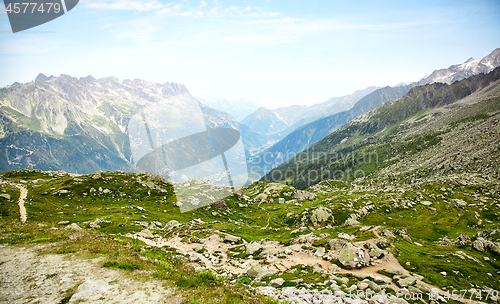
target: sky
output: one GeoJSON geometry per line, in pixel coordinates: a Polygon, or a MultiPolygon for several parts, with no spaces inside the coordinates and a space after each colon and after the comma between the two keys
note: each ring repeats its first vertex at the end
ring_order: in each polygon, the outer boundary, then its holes
{"type": "Polygon", "coordinates": [[[269,108],[291,105],[312,105],[371,86],[391,86],[401,83],[417,81],[434,70],[461,63],[472,57],[478,60],[500,46],[500,0],[407,1],[369,1],[261,0],[241,1],[205,0],[201,1],[119,0],[80,0],[79,4],[67,14],[37,27],[16,33],[12,33],[5,7],[0,4],[0,86],[33,81],[39,73],[54,75],[67,74],[78,78],[91,75],[97,78],[115,76],[122,80],[136,78],[158,83],[172,82],[184,84],[191,93],[233,100],[243,98],[262,104],[269,108]]]}

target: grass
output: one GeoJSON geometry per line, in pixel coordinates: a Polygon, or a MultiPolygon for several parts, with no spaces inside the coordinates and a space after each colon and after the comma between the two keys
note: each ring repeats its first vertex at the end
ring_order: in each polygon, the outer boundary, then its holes
{"type": "MultiPolygon", "coordinates": [[[[153,233],[166,237],[176,234],[187,242],[196,243],[211,235],[226,233],[241,237],[248,242],[269,239],[287,245],[300,235],[311,233],[322,237],[311,245],[328,247],[328,242],[342,232],[356,237],[355,242],[376,238],[374,232],[360,228],[366,226],[382,226],[393,231],[406,228],[412,240],[424,246],[419,246],[401,239],[391,240],[396,257],[408,270],[425,276],[425,281],[441,288],[449,287],[486,286],[499,290],[500,268],[497,257],[488,252],[478,252],[468,247],[458,248],[441,244],[443,237],[453,239],[464,233],[474,240],[478,231],[492,231],[499,228],[499,215],[500,189],[494,181],[478,182],[466,182],[458,177],[438,179],[426,182],[396,185],[389,187],[372,187],[370,182],[356,184],[345,181],[326,180],[307,190],[316,194],[316,199],[299,201],[294,198],[294,190],[287,185],[256,183],[243,187],[243,192],[248,199],[235,195],[224,198],[229,208],[221,211],[208,206],[183,213],[173,204],[176,195],[169,184],[146,175],[117,172],[101,172],[101,178],[95,180],[92,175],[72,176],[29,170],[6,172],[2,177],[17,183],[24,179],[28,194],[26,202],[28,221],[24,226],[20,223],[16,203],[9,207],[1,201],[0,207],[10,213],[0,219],[0,242],[16,245],[39,243],[51,244],[44,253],[66,254],[70,253],[85,257],[105,256],[102,266],[118,270],[138,278],[152,277],[179,288],[187,303],[265,303],[265,298],[248,293],[248,285],[264,286],[273,278],[281,277],[285,279],[285,286],[306,286],[312,284],[321,289],[321,283],[329,279],[313,269],[297,265],[289,272],[284,272],[255,283],[245,275],[235,278],[236,284],[229,284],[227,279],[213,272],[196,272],[187,265],[188,258],[169,248],[150,248],[138,240],[125,237],[126,233],[139,231],[146,228],[136,223],[159,221],[163,225],[172,219],[181,222],[181,226],[169,231],[153,229],[153,233]],[[291,233],[302,225],[302,217],[319,206],[327,207],[333,214],[335,221],[313,227],[311,222],[307,222],[304,232],[291,233]],[[98,217],[111,222],[98,229],[70,230],[58,225],[59,221],[67,220],[85,227],[98,217]],[[352,214],[359,214],[360,226],[344,227],[344,221],[352,214]],[[277,188],[267,191],[268,198],[264,203],[255,202],[256,197],[271,187],[277,188]],[[461,258],[454,255],[458,251],[462,251],[481,262],[461,258]],[[465,209],[458,207],[456,200],[465,201],[469,206],[465,209]],[[205,223],[200,225],[187,225],[199,217],[205,223]],[[366,215],[361,216],[359,211],[371,205],[366,215]],[[420,202],[429,200],[434,211],[420,202]],[[277,197],[285,198],[286,203],[279,205],[277,197]],[[290,282],[298,278],[304,279],[302,283],[290,282]],[[482,218],[482,223],[477,222],[477,214],[482,218]],[[441,275],[442,270],[448,273],[446,277],[441,275]]],[[[233,248],[227,253],[230,258],[246,258],[244,244],[233,248]]],[[[14,203],[19,194],[17,188],[3,184],[0,190],[10,194],[14,203]]],[[[500,233],[490,235],[492,239],[498,241],[500,233]]],[[[266,258],[256,252],[254,258],[266,258]]],[[[354,284],[357,279],[351,278],[349,285],[354,284]]]]}

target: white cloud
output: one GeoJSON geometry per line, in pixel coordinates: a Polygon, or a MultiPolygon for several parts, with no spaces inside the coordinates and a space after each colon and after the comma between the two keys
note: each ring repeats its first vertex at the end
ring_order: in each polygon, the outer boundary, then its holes
{"type": "Polygon", "coordinates": [[[157,0],[81,0],[83,5],[88,8],[100,9],[123,10],[149,11],[154,10],[160,9],[165,6],[157,0]]]}

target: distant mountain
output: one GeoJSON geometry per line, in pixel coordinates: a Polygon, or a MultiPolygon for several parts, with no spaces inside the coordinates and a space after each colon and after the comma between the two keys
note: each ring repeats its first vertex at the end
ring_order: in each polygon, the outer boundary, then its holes
{"type": "MultiPolygon", "coordinates": [[[[157,84],[137,79],[120,81],[113,77],[96,79],[91,76],[79,79],[66,75],[48,77],[40,73],[34,82],[22,84],[17,83],[0,89],[0,170],[4,171],[23,168],[32,168],[48,170],[61,170],[78,173],[90,173],[100,170],[113,170],[134,171],[131,146],[127,132],[128,123],[132,117],[149,106],[163,102],[176,102],[175,112],[185,112],[192,108],[201,109],[207,124],[211,127],[227,127],[240,130],[243,142],[249,150],[262,146],[266,140],[227,114],[202,104],[190,94],[183,85],[173,83],[157,84]]],[[[177,127],[188,132],[199,122],[184,121],[177,127]]]]}
{"type": "Polygon", "coordinates": [[[450,83],[465,79],[470,76],[483,73],[487,73],[500,65],[500,48],[498,48],[487,56],[480,60],[469,59],[465,64],[451,66],[449,69],[436,70],[428,77],[420,81],[405,85],[397,86],[393,88],[389,87],[379,89],[359,100],[350,110],[324,117],[311,117],[318,120],[303,120],[298,123],[289,127],[288,130],[294,130],[287,134],[286,130],[280,133],[286,136],[272,146],[254,156],[251,161],[251,166],[254,171],[253,178],[258,178],[260,174],[265,174],[292,156],[311,145],[365,112],[376,108],[391,100],[399,98],[406,94],[413,87],[429,83],[444,82],[450,83]]]}
{"type": "Polygon", "coordinates": [[[241,122],[244,118],[248,116],[261,107],[263,106],[258,103],[244,99],[240,99],[229,101],[225,99],[220,98],[200,97],[196,96],[201,102],[206,104],[213,108],[227,113],[234,117],[237,121],[241,122]]]}
{"type": "Polygon", "coordinates": [[[388,87],[379,89],[369,94],[361,99],[349,110],[318,119],[297,129],[275,144],[264,151],[251,158],[249,165],[252,168],[253,178],[258,178],[296,154],[344,125],[356,117],[367,111],[374,109],[382,105],[386,102],[400,97],[407,93],[414,85],[408,85],[394,88],[388,87]]]}
{"type": "Polygon", "coordinates": [[[241,123],[247,126],[254,131],[258,133],[263,134],[268,136],[283,130],[288,126],[287,122],[275,112],[262,107],[244,119],[241,123]]]}
{"type": "Polygon", "coordinates": [[[278,141],[298,128],[308,123],[327,116],[349,109],[359,100],[368,94],[376,90],[376,87],[370,87],[363,90],[356,91],[352,94],[340,97],[331,98],[323,103],[307,106],[291,105],[293,106],[282,107],[272,110],[261,108],[244,119],[242,123],[247,125],[255,132],[269,136],[269,140],[278,141]]]}
{"type": "Polygon", "coordinates": [[[418,85],[423,85],[438,82],[449,84],[459,81],[480,73],[488,73],[500,65],[500,48],[498,48],[480,60],[476,60],[472,57],[470,58],[462,64],[453,65],[446,69],[436,70],[428,76],[422,79],[418,83],[418,85]]]}
{"type": "Polygon", "coordinates": [[[350,180],[368,177],[375,179],[379,178],[389,182],[399,174],[398,180],[413,180],[456,173],[479,172],[499,178],[499,142],[498,123],[500,115],[500,67],[487,74],[479,74],[452,84],[435,83],[413,88],[403,97],[386,103],[382,106],[363,114],[341,128],[327,136],[278,167],[269,172],[262,180],[269,181],[287,180],[293,186],[304,189],[325,179],[339,179],[350,180]]]}

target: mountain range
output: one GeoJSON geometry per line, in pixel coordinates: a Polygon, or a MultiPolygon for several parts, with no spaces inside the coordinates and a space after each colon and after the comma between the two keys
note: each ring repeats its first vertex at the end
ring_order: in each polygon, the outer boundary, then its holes
{"type": "MultiPolygon", "coordinates": [[[[0,170],[5,171],[23,168],[32,168],[83,173],[90,173],[100,170],[113,170],[134,171],[135,167],[127,130],[130,119],[148,106],[174,99],[199,107],[203,113],[208,127],[226,127],[239,130],[246,152],[252,179],[258,179],[294,155],[331,134],[364,113],[386,104],[397,107],[391,101],[417,91],[417,87],[425,84],[446,83],[455,83],[472,75],[490,72],[500,64],[500,48],[480,60],[469,59],[465,63],[434,71],[430,75],[415,83],[384,88],[370,87],[346,96],[332,98],[322,103],[311,106],[291,106],[270,110],[245,100],[229,101],[218,99],[198,99],[192,96],[184,85],[172,83],[158,84],[138,79],[121,81],[113,77],[98,79],[89,76],[78,79],[64,74],[57,77],[40,74],[33,83],[16,83],[0,89],[0,170]]],[[[181,127],[187,130],[194,127],[187,122],[181,127]]]]}
{"type": "Polygon", "coordinates": [[[465,172],[480,172],[498,179],[500,170],[498,166],[500,130],[500,66],[487,74],[478,74],[452,84],[436,83],[415,87],[402,97],[391,101],[371,111],[366,112],[341,128],[322,139],[276,168],[262,178],[266,181],[286,181],[298,188],[304,189],[325,179],[360,180],[367,178],[389,182],[394,179],[410,181],[465,172]]]}
{"type": "Polygon", "coordinates": [[[272,146],[252,157],[249,166],[251,170],[253,178],[257,179],[282,163],[339,128],[353,119],[367,111],[372,110],[382,105],[387,102],[401,97],[407,93],[411,88],[422,85],[432,83],[439,83],[462,80],[472,75],[491,72],[496,67],[500,66],[500,48],[498,48],[482,59],[478,60],[469,59],[465,63],[458,65],[454,65],[448,68],[435,71],[429,76],[419,81],[410,84],[391,87],[380,88],[360,99],[353,107],[346,111],[323,117],[307,124],[300,126],[272,146]]]}

